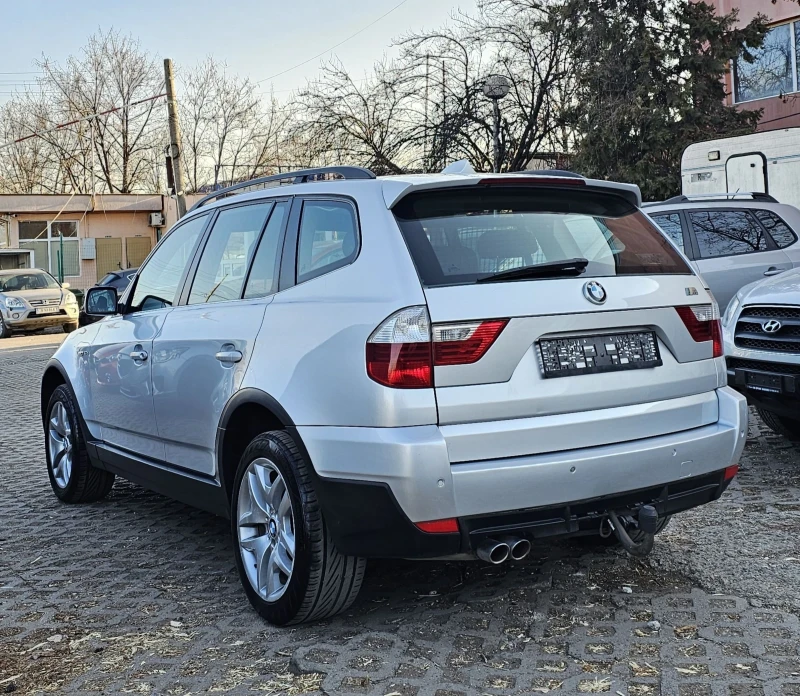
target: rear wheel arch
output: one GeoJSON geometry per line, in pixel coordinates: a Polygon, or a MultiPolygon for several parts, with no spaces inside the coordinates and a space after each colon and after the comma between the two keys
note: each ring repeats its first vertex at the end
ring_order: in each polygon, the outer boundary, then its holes
{"type": "Polygon", "coordinates": [[[237,468],[244,452],[255,437],[266,432],[278,430],[285,430],[294,426],[292,419],[275,398],[260,389],[246,388],[236,393],[228,402],[223,411],[217,432],[216,447],[218,469],[221,486],[230,502],[237,468]]]}

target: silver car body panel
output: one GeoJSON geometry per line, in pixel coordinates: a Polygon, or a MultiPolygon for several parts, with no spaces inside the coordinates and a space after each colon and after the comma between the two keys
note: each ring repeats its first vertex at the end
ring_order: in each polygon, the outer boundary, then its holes
{"type": "Polygon", "coordinates": [[[768,210],[777,214],[794,232],[799,240],[784,249],[767,250],[744,254],[695,259],[691,262],[693,267],[705,280],[718,302],[722,312],[740,288],[746,285],[763,280],[766,274],[771,274],[777,271],[784,271],[800,266],[800,210],[790,205],[752,200],[710,200],[697,199],[686,202],[646,205],[645,212],[651,216],[662,213],[683,211],[687,213],[706,210],[768,210]]]}
{"type": "MultiPolygon", "coordinates": [[[[567,451],[453,464],[450,460],[444,429],[433,426],[394,428],[300,427],[298,431],[319,474],[326,477],[360,481],[380,481],[388,484],[403,509],[412,521],[417,521],[553,505],[657,485],[718,470],[738,461],[748,432],[746,399],[725,386],[710,395],[717,401],[718,418],[715,423],[680,432],[594,447],[571,449],[567,451]]],[[[507,422],[481,425],[499,430],[510,427],[507,422]]],[[[645,408],[660,409],[662,405],[648,404],[645,408]]]]}

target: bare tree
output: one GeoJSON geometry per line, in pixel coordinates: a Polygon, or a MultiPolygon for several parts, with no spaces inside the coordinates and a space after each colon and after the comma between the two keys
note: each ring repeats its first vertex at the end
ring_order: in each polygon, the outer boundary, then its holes
{"type": "Polygon", "coordinates": [[[305,141],[312,149],[315,159],[323,163],[329,160],[347,161],[365,165],[380,173],[399,173],[412,160],[418,122],[414,112],[414,96],[401,71],[385,61],[376,64],[371,75],[361,81],[355,81],[339,61],[331,61],[323,66],[321,76],[298,93],[294,109],[303,116],[295,123],[295,137],[305,141]]]}

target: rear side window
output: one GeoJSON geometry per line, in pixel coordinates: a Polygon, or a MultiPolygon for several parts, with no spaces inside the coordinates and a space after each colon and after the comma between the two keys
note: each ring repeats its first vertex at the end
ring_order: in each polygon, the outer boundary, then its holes
{"type": "Polygon", "coordinates": [[[647,217],[620,197],[593,191],[564,191],[552,189],[475,188],[413,194],[400,201],[393,211],[425,286],[465,284],[505,271],[580,258],[589,262],[583,275],[597,277],[622,275],[691,274],[690,268],[647,217]]]}
{"type": "Polygon", "coordinates": [[[775,213],[771,211],[762,209],[752,211],[766,229],[779,248],[784,248],[793,244],[797,241],[797,237],[785,222],[775,213]]]}
{"type": "Polygon", "coordinates": [[[683,252],[684,248],[684,240],[680,214],[676,213],[652,215],[652,219],[656,222],[661,229],[683,252]]]}
{"type": "Polygon", "coordinates": [[[306,200],[303,205],[298,242],[297,273],[297,282],[301,283],[342,267],[352,262],[356,256],[359,243],[357,222],[353,206],[345,201],[306,200]]]}
{"type": "Polygon", "coordinates": [[[767,250],[767,242],[762,228],[746,210],[736,211],[718,210],[714,211],[694,211],[689,214],[702,259],[743,254],[767,250]]]}
{"type": "Polygon", "coordinates": [[[273,204],[269,203],[248,205],[222,210],[215,223],[202,254],[197,270],[188,301],[189,305],[235,300],[240,298],[247,270],[262,229],[273,204]]]}

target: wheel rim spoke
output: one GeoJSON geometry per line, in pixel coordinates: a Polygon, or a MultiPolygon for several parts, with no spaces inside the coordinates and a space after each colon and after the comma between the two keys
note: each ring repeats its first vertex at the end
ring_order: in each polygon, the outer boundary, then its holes
{"type": "Polygon", "coordinates": [[[53,477],[60,488],[64,488],[68,485],[72,471],[72,433],[68,415],[64,406],[61,402],[57,402],[50,413],[48,435],[48,447],[53,477]]]}
{"type": "Polygon", "coordinates": [[[258,458],[249,465],[241,481],[238,495],[237,510],[239,545],[245,573],[252,588],[266,601],[276,601],[284,594],[292,577],[295,549],[292,503],[283,477],[275,464],[266,458],[258,458]]]}

